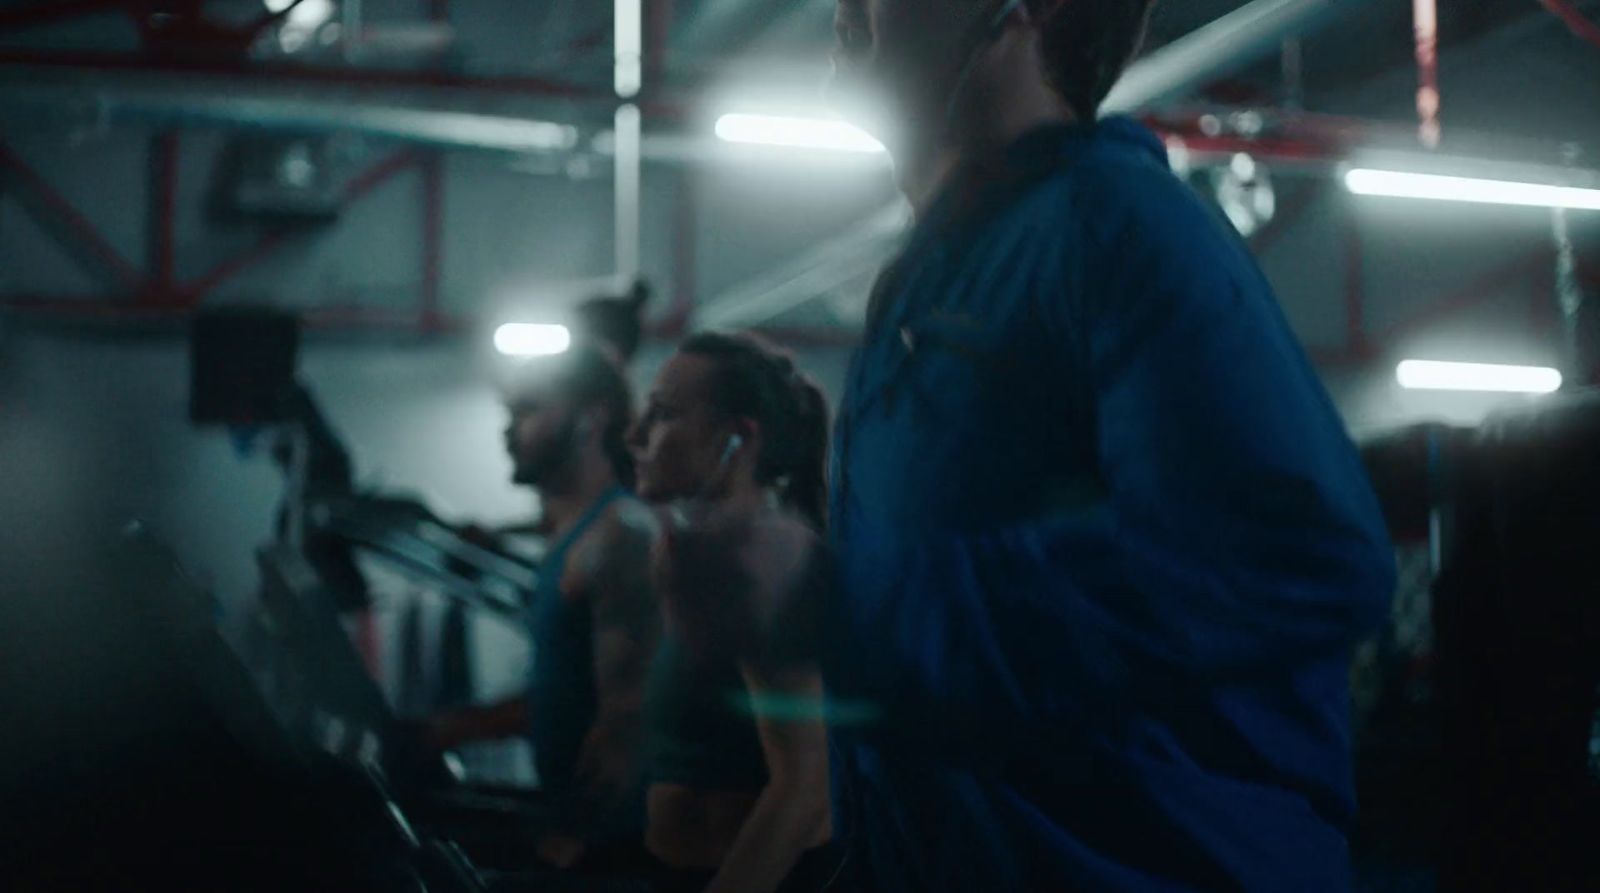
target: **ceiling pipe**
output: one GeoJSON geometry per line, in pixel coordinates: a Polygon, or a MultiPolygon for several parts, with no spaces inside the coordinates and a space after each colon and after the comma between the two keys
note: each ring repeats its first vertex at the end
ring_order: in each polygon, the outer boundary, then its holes
{"type": "Polygon", "coordinates": [[[1184,97],[1203,86],[1280,52],[1284,38],[1300,36],[1327,24],[1334,15],[1347,16],[1371,4],[1374,0],[1255,0],[1164,46],[1131,65],[1109,95],[1103,107],[1106,112],[1127,113],[1184,97]]]}
{"type": "Polygon", "coordinates": [[[27,91],[6,91],[0,95],[0,108],[24,112],[36,121],[52,119],[102,128],[117,124],[138,124],[162,127],[215,127],[309,133],[352,132],[426,145],[520,153],[572,151],[580,144],[580,130],[572,125],[520,117],[416,108],[391,104],[351,103],[340,97],[296,98],[269,95],[203,94],[166,90],[55,87],[37,86],[27,91]]]}

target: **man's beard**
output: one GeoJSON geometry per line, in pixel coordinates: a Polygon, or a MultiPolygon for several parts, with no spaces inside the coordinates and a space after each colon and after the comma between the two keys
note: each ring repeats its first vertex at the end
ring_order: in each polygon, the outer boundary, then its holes
{"type": "Polygon", "coordinates": [[[576,456],[578,446],[576,434],[577,420],[575,415],[568,418],[557,435],[548,439],[529,455],[517,455],[512,480],[517,484],[534,487],[546,486],[557,480],[570,469],[576,456]]]}

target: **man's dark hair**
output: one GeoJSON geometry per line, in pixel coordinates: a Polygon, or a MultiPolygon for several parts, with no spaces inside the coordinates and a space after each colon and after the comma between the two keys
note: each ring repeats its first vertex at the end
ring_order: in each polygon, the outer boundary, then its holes
{"type": "Polygon", "coordinates": [[[621,366],[600,347],[579,343],[559,356],[530,360],[515,374],[509,394],[514,399],[517,392],[537,381],[549,383],[553,390],[571,401],[579,408],[598,406],[607,411],[608,420],[602,434],[603,447],[617,477],[625,485],[631,486],[634,478],[631,455],[626,445],[626,434],[633,421],[633,400],[632,389],[621,366]]]}
{"type": "Polygon", "coordinates": [[[1141,46],[1155,0],[1070,0],[1044,27],[1042,50],[1053,86],[1081,120],[1092,121],[1112,88],[1141,46]]]}
{"type": "Polygon", "coordinates": [[[578,327],[577,334],[615,352],[619,361],[625,364],[632,359],[640,343],[643,328],[642,311],[651,296],[650,286],[644,280],[637,280],[626,294],[618,296],[601,296],[589,299],[578,306],[574,314],[578,327]]]}

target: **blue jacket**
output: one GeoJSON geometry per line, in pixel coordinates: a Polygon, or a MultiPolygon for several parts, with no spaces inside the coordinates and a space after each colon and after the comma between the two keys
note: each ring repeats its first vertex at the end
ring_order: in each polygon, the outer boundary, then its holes
{"type": "Polygon", "coordinates": [[[842,578],[824,663],[831,697],[876,707],[877,721],[834,727],[837,822],[878,890],[1347,890],[1350,881],[1345,833],[1352,817],[1346,672],[1349,648],[1385,617],[1394,584],[1393,554],[1372,492],[1342,424],[1246,248],[1168,170],[1161,142],[1137,124],[1113,118],[1096,125],[1042,129],[960,175],[928,211],[876,289],[867,337],[853,364],[835,438],[831,534],[842,578]]]}

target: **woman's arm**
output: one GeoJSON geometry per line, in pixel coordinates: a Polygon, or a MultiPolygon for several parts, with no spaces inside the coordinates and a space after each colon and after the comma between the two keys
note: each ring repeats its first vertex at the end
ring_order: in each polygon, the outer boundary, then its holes
{"type": "Polygon", "coordinates": [[[807,850],[826,841],[831,833],[827,736],[822,714],[823,690],[820,673],[814,663],[776,670],[745,663],[741,668],[752,703],[757,705],[757,724],[769,779],[706,893],[768,893],[775,891],[807,850]],[[765,715],[758,705],[772,700],[816,704],[815,715],[791,715],[796,711],[786,710],[784,717],[765,715]]]}

